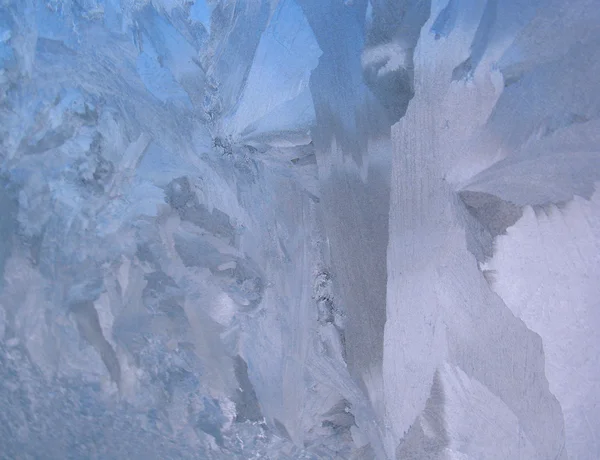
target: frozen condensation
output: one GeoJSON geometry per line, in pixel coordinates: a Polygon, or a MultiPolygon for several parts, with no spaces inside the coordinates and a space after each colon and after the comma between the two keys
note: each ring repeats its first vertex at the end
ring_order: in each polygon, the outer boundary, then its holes
{"type": "Polygon", "coordinates": [[[600,49],[600,10],[597,0],[0,0],[0,459],[33,458],[459,460],[480,459],[597,460],[600,456],[600,49]]]}

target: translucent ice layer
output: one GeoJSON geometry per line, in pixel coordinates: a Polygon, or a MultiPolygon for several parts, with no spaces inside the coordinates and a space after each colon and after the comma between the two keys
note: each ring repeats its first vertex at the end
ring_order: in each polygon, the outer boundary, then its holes
{"type": "Polygon", "coordinates": [[[594,0],[0,0],[0,458],[394,459],[600,459],[600,197],[600,9],[594,0]]]}

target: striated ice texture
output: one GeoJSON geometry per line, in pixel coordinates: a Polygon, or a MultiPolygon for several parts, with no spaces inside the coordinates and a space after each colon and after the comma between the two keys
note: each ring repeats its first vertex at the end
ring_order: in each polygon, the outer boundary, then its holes
{"type": "Polygon", "coordinates": [[[0,459],[218,459],[597,460],[600,456],[600,10],[596,0],[0,0],[0,459]]]}

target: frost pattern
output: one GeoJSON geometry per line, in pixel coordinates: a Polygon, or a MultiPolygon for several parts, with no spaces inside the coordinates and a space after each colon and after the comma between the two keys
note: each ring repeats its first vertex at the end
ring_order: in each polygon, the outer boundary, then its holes
{"type": "Polygon", "coordinates": [[[598,199],[600,128],[600,11],[592,0],[0,0],[0,457],[7,458],[506,459],[599,459],[598,406],[600,234],[598,199]]]}

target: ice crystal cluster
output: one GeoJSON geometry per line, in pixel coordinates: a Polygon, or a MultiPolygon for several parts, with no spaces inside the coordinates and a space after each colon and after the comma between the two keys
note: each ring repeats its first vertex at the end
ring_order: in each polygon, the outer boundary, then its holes
{"type": "Polygon", "coordinates": [[[597,460],[600,456],[600,26],[599,0],[0,0],[0,459],[110,459],[597,460]]]}

